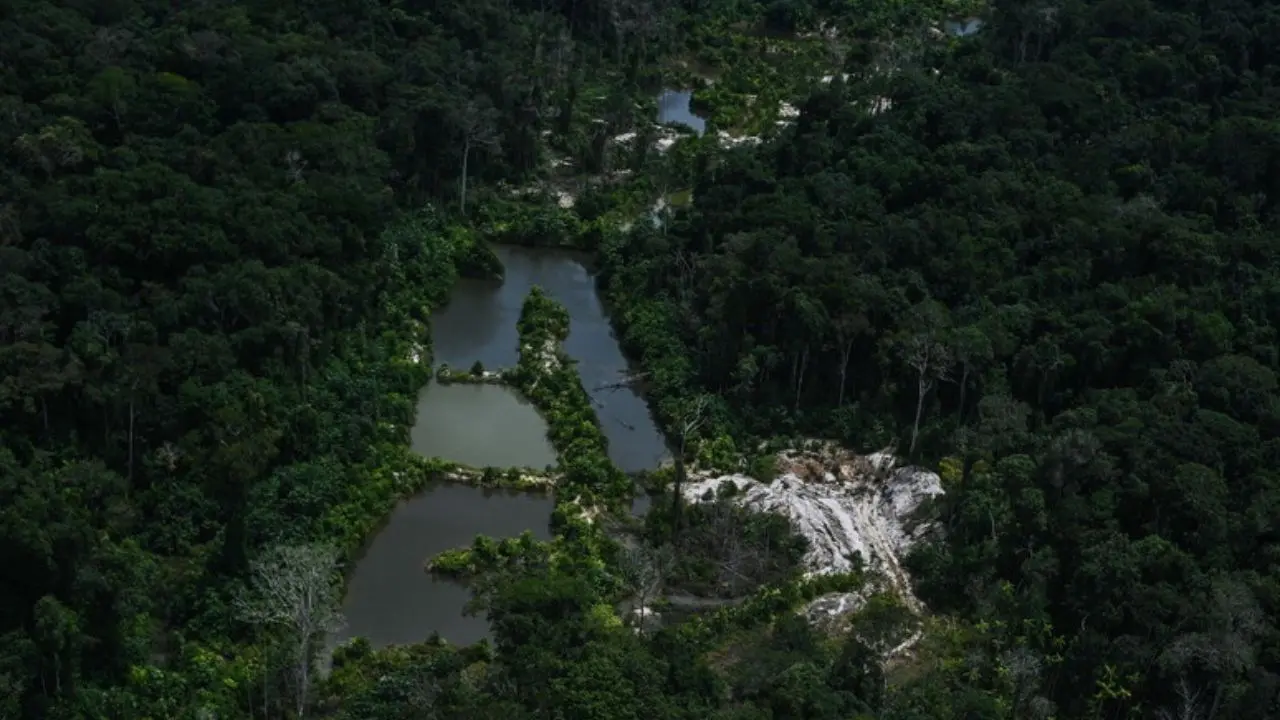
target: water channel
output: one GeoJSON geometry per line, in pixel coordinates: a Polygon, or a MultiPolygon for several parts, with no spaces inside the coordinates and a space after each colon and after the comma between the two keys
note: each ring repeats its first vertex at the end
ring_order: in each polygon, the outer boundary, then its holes
{"type": "MultiPolygon", "coordinates": [[[[495,247],[507,271],[503,282],[462,281],[454,290],[449,304],[432,318],[435,362],[464,368],[479,360],[488,368],[513,367],[518,360],[517,323],[523,301],[532,287],[538,285],[568,308],[572,328],[564,348],[574,359],[609,439],[611,459],[626,472],[656,467],[665,454],[665,446],[643,399],[631,387],[604,388],[623,379],[628,370],[582,255],[553,250],[495,247]]],[[[553,499],[534,495],[486,494],[475,488],[442,484],[402,504],[373,539],[349,578],[344,608],[348,623],[335,642],[362,635],[376,647],[421,642],[435,632],[454,644],[470,644],[488,636],[487,620],[462,613],[471,594],[462,586],[433,579],[422,569],[425,561],[442,550],[470,544],[476,533],[508,538],[529,530],[546,540],[553,499]]],[[[417,422],[411,434],[414,451],[478,467],[543,466],[555,463],[555,454],[546,438],[546,423],[531,406],[509,388],[491,385],[431,385],[420,393],[417,422]]]]}
{"type": "Polygon", "coordinates": [[[646,401],[631,387],[608,387],[626,378],[628,368],[598,295],[584,255],[567,251],[503,246],[493,248],[506,269],[505,282],[462,281],[454,291],[450,304],[434,317],[433,336],[436,362],[465,368],[478,360],[487,368],[512,367],[518,362],[517,323],[524,300],[532,286],[539,286],[567,308],[571,322],[565,351],[576,360],[584,387],[592,397],[609,442],[609,456],[618,467],[627,472],[653,468],[666,456],[665,443],[653,423],[646,401]]]}

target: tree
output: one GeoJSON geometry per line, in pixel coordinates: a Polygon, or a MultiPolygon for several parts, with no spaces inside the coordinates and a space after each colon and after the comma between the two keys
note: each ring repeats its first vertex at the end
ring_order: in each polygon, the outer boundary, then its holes
{"type": "Polygon", "coordinates": [[[1176,673],[1178,693],[1177,707],[1164,712],[1175,719],[1212,720],[1217,716],[1229,687],[1238,677],[1256,666],[1252,641],[1263,629],[1263,615],[1255,597],[1246,584],[1237,578],[1221,577],[1214,581],[1208,616],[1203,620],[1204,631],[1186,633],[1177,638],[1161,655],[1158,662],[1166,672],[1176,673]],[[1206,680],[1203,688],[1197,687],[1187,676],[1202,672],[1206,680]]]}
{"type": "Polygon", "coordinates": [[[925,399],[940,379],[945,379],[948,375],[952,359],[950,349],[929,335],[922,333],[911,336],[906,345],[906,363],[916,371],[916,400],[909,453],[913,453],[916,447],[925,399]]]}
{"type": "Polygon", "coordinates": [[[131,98],[136,89],[136,84],[132,76],[125,70],[119,67],[112,66],[104,69],[91,81],[90,90],[94,100],[109,110],[117,130],[123,129],[124,116],[131,98]]]}
{"type": "Polygon", "coordinates": [[[760,548],[751,546],[746,536],[747,532],[746,522],[741,515],[741,511],[731,502],[722,500],[711,504],[708,510],[711,514],[710,526],[711,534],[710,540],[716,545],[716,557],[719,567],[719,586],[727,590],[730,597],[737,597],[753,580],[757,570],[767,562],[768,547],[760,548]]]}
{"type": "Polygon", "coordinates": [[[643,547],[629,548],[624,550],[619,560],[619,572],[628,591],[634,599],[635,604],[641,611],[640,621],[643,626],[648,611],[647,604],[660,589],[673,562],[672,548],[665,545],[658,548],[643,547]]]}
{"type": "Polygon", "coordinates": [[[839,381],[837,395],[837,407],[843,407],[847,381],[847,373],[855,342],[859,336],[867,331],[871,327],[864,314],[848,312],[837,316],[833,322],[833,329],[839,352],[839,381]]]}
{"type": "Polygon", "coordinates": [[[72,610],[51,596],[44,596],[34,606],[35,643],[40,653],[40,680],[46,695],[57,695],[74,692],[74,684],[78,673],[79,645],[84,644],[83,620],[72,610]]]}
{"type": "Polygon", "coordinates": [[[991,362],[994,354],[990,340],[978,326],[972,325],[956,329],[951,338],[949,344],[953,349],[955,356],[961,367],[961,374],[958,380],[960,394],[958,404],[958,413],[962,422],[965,416],[967,407],[967,392],[969,387],[971,374],[976,370],[981,371],[985,364],[991,362]]]}
{"type": "Polygon", "coordinates": [[[675,470],[675,479],[672,506],[673,525],[679,530],[683,501],[682,493],[687,474],[685,460],[688,440],[706,423],[709,417],[708,412],[711,400],[710,395],[697,395],[679,410],[676,419],[678,442],[678,449],[674,456],[675,470]]]}
{"type": "Polygon", "coordinates": [[[457,113],[455,121],[460,130],[462,141],[462,170],[459,202],[460,210],[465,215],[466,210],[469,175],[469,163],[472,150],[479,148],[496,153],[500,146],[499,138],[496,130],[498,117],[497,111],[489,104],[472,99],[464,103],[457,113]]]}
{"type": "Polygon", "coordinates": [[[989,453],[1002,454],[1013,449],[1027,432],[1030,407],[1007,394],[1000,393],[985,396],[979,401],[977,411],[978,415],[976,437],[978,447],[989,453]]]}
{"type": "Polygon", "coordinates": [[[251,563],[250,583],[246,592],[237,598],[236,605],[242,619],[254,625],[278,627],[286,633],[286,641],[293,645],[293,672],[296,682],[295,712],[298,718],[305,718],[314,650],[327,636],[343,627],[344,619],[341,613],[337,581],[339,577],[338,554],[333,549],[320,545],[274,545],[251,563]]]}
{"type": "Polygon", "coordinates": [[[860,639],[859,634],[856,630],[848,634],[830,671],[829,683],[834,690],[847,695],[846,706],[857,708],[860,712],[879,713],[884,700],[885,684],[881,656],[860,639]]]}

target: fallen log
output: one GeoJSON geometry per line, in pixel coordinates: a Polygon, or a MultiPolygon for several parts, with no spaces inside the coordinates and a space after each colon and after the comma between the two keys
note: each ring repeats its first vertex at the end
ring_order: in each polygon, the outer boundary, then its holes
{"type": "Polygon", "coordinates": [[[616,382],[602,384],[593,389],[592,392],[597,392],[605,390],[616,390],[630,387],[635,383],[643,380],[647,378],[648,373],[640,373],[633,375],[628,375],[621,380],[616,382]]]}

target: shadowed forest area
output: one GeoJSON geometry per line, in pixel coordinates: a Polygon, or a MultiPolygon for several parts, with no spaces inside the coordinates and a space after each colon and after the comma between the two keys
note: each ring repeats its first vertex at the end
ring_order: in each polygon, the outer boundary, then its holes
{"type": "MultiPolygon", "coordinates": [[[[1280,716],[1280,248],[1275,245],[1280,168],[1275,3],[1024,0],[988,7],[835,0],[291,1],[9,0],[0,18],[0,719],[237,718],[699,720],[1114,720],[1139,718],[1263,720],[1280,716]],[[644,591],[648,570],[575,525],[561,534],[590,553],[528,545],[476,583],[476,610],[492,619],[494,641],[462,649],[433,642],[376,651],[359,641],[337,652],[328,676],[310,671],[330,614],[291,615],[268,603],[286,576],[330,603],[338,570],[398,499],[418,489],[405,437],[430,366],[415,358],[431,315],[491,237],[591,250],[623,344],[636,359],[655,412],[682,456],[707,448],[760,468],[759,442],[821,435],[937,468],[947,493],[930,508],[941,530],[908,561],[927,617],[878,597],[835,634],[792,612],[809,593],[792,580],[804,545],[778,519],[718,504],[652,520],[673,583],[747,601],[720,613],[646,632],[622,624],[614,609],[628,582],[644,591]],[[650,143],[655,87],[689,77],[690,54],[742,72],[702,83],[693,97],[715,126],[664,155],[611,149],[629,131],[650,143]],[[590,175],[630,170],[629,185],[596,184],[572,207],[511,201],[509,188],[547,182],[556,163],[590,175]],[[801,77],[798,62],[768,65],[744,48],[803,42],[828,72],[801,77]],[[662,222],[614,222],[660,193],[684,191],[662,222]],[[770,82],[798,112],[786,121],[758,113],[770,82]],[[943,20],[976,14],[984,23],[972,37],[951,37],[943,20]],[[919,625],[923,637],[906,657],[882,658],[919,625]],[[764,137],[722,148],[719,127],[764,137]]],[[[576,488],[621,484],[595,445],[588,460],[568,467],[576,488]]],[[[570,386],[553,402],[586,404],[570,386]]]]}

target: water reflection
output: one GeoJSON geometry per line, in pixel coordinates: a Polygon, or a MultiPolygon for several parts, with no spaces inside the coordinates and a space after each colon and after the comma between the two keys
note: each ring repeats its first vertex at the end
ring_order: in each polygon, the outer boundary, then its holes
{"type": "Polygon", "coordinates": [[[375,647],[422,642],[435,632],[454,644],[471,644],[489,636],[488,621],[483,617],[466,617],[463,611],[472,594],[459,584],[436,580],[424,571],[424,562],[443,550],[470,544],[476,534],[510,538],[530,529],[541,539],[550,539],[548,526],[553,500],[542,496],[507,494],[485,494],[477,488],[454,485],[440,485],[407,501],[394,512],[361,557],[349,579],[344,605],[348,626],[334,638],[334,644],[359,635],[368,639],[375,647]]]}
{"type": "Polygon", "coordinates": [[[664,90],[658,97],[658,114],[657,121],[662,124],[672,123],[682,125],[691,129],[700,136],[706,131],[706,120],[691,110],[692,92],[683,90],[664,90]]]}

